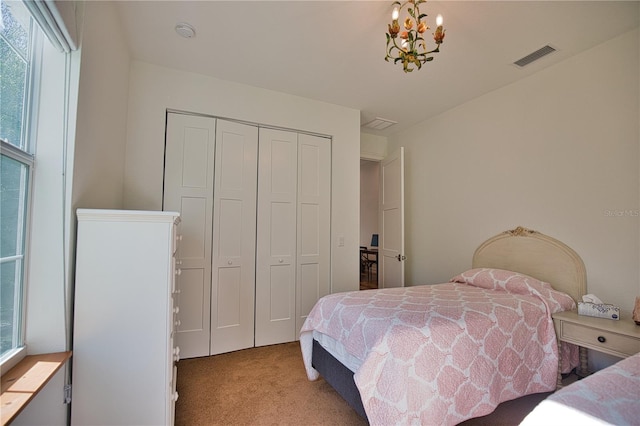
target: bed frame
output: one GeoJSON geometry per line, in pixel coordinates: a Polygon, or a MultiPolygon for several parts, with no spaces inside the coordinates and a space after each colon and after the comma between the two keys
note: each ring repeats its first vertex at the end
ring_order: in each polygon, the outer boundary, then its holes
{"type": "MultiPolygon", "coordinates": [[[[483,242],[475,251],[472,261],[472,268],[491,268],[508,270],[525,274],[549,283],[557,290],[568,294],[577,302],[586,292],[586,271],[583,261],[575,251],[560,241],[538,232],[520,226],[515,229],[503,232],[483,242]]],[[[355,384],[352,372],[324,349],[318,342],[313,340],[312,365],[320,374],[347,402],[359,414],[366,419],[366,415],[359,392],[355,384]]]]}
{"type": "Polygon", "coordinates": [[[476,250],[473,256],[472,268],[490,268],[503,269],[522,273],[549,283],[557,290],[568,294],[576,301],[580,300],[586,292],[586,271],[583,261],[575,251],[560,241],[538,232],[522,227],[518,227],[512,230],[501,233],[482,243],[476,250]]]}

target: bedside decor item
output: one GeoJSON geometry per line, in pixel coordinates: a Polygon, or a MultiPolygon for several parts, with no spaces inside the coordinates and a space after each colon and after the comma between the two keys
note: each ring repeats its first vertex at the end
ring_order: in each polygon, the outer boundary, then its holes
{"type": "Polygon", "coordinates": [[[587,302],[578,302],[578,314],[581,315],[603,318],[614,320],[620,320],[620,311],[619,307],[609,304],[599,303],[599,304],[587,302]]]}
{"type": "Polygon", "coordinates": [[[605,303],[593,294],[587,294],[582,296],[582,302],[578,302],[578,314],[581,315],[618,320],[620,319],[620,311],[619,307],[605,303]]]}
{"type": "Polygon", "coordinates": [[[420,69],[424,63],[433,60],[433,56],[428,55],[439,52],[439,48],[445,36],[445,31],[442,26],[443,20],[442,15],[438,15],[436,19],[436,28],[433,37],[436,44],[435,49],[427,51],[426,45],[423,35],[430,28],[423,19],[427,17],[427,13],[421,13],[419,8],[422,3],[426,3],[426,0],[408,0],[402,3],[398,1],[393,2],[392,23],[388,25],[388,32],[386,33],[387,45],[386,61],[393,60],[394,64],[402,61],[404,73],[412,72],[414,66],[420,69]],[[402,28],[399,20],[401,11],[406,8],[407,16],[402,21],[402,28]]]}
{"type": "Polygon", "coordinates": [[[633,311],[632,318],[636,324],[636,325],[640,325],[640,296],[635,298],[635,303],[633,311]]]}

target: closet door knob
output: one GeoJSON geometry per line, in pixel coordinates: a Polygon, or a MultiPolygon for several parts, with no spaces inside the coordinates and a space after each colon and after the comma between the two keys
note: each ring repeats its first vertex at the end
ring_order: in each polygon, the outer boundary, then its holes
{"type": "Polygon", "coordinates": [[[279,259],[279,263],[283,263],[283,259],[279,259]]]}
{"type": "Polygon", "coordinates": [[[233,264],[232,260],[228,260],[228,265],[232,265],[233,264]]]}

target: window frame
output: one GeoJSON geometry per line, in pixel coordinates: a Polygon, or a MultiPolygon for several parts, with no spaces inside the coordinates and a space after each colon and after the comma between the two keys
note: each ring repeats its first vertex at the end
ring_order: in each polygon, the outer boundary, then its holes
{"type": "Polygon", "coordinates": [[[27,55],[27,69],[23,102],[22,124],[19,147],[0,137],[1,154],[22,164],[27,167],[24,207],[24,213],[22,223],[22,266],[21,281],[16,292],[19,296],[20,313],[16,316],[19,321],[16,346],[0,356],[0,367],[4,372],[11,368],[26,356],[27,350],[26,336],[27,300],[27,291],[29,280],[30,252],[32,221],[31,222],[34,187],[34,172],[36,160],[35,154],[37,137],[38,107],[40,100],[40,92],[39,88],[41,79],[43,55],[43,33],[32,16],[30,16],[29,32],[29,43],[27,55]]]}
{"type": "Polygon", "coordinates": [[[3,371],[18,362],[26,355],[26,312],[27,308],[26,303],[26,289],[28,284],[29,262],[29,251],[31,228],[31,211],[33,188],[33,172],[35,159],[33,155],[23,151],[3,139],[0,140],[3,155],[27,167],[26,176],[25,199],[22,204],[24,209],[21,224],[22,228],[21,230],[22,236],[21,255],[11,256],[17,258],[21,258],[21,282],[17,284],[19,287],[15,289],[14,298],[19,297],[19,300],[13,303],[20,305],[20,310],[19,314],[13,316],[19,320],[18,329],[16,334],[17,340],[13,349],[9,350],[0,357],[0,365],[3,371]]]}

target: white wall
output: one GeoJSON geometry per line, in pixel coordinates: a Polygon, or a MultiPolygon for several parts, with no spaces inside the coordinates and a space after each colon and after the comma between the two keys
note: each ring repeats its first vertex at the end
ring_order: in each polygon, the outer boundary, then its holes
{"type": "Polygon", "coordinates": [[[73,194],[73,210],[79,208],[123,208],[124,165],[128,95],[129,71],[130,62],[128,49],[116,10],[113,2],[86,2],[85,23],[82,45],[82,57],[77,122],[73,194]]]}
{"type": "Polygon", "coordinates": [[[369,246],[371,241],[371,235],[374,233],[379,233],[378,213],[379,205],[379,178],[380,160],[384,159],[387,155],[387,148],[388,142],[386,137],[361,132],[360,148],[360,246],[369,246]]]}
{"type": "Polygon", "coordinates": [[[370,246],[372,234],[379,233],[379,219],[378,215],[379,205],[379,194],[380,162],[376,161],[360,160],[360,246],[370,246]]]}
{"type": "Polygon", "coordinates": [[[455,274],[469,267],[474,249],[484,240],[502,231],[523,225],[559,239],[578,251],[586,265],[589,292],[630,311],[635,296],[640,295],[639,258],[639,125],[639,35],[637,29],[516,83],[492,92],[446,112],[390,139],[389,151],[402,144],[406,147],[406,203],[407,283],[414,284],[445,282],[455,274]]]}
{"type": "Polygon", "coordinates": [[[332,137],[332,211],[331,215],[332,263],[332,292],[354,290],[358,287],[359,200],[359,158],[360,152],[359,111],[334,105],[225,81],[205,76],[161,67],[134,60],[131,66],[126,158],[124,203],[126,208],[137,209],[162,210],[162,200],[165,118],[166,108],[187,111],[327,135],[332,137]],[[344,246],[338,246],[339,238],[344,236],[344,246]]]}
{"type": "Polygon", "coordinates": [[[381,160],[387,156],[387,149],[388,141],[386,137],[365,133],[361,133],[360,156],[363,159],[374,160],[378,161],[381,160]]]}

